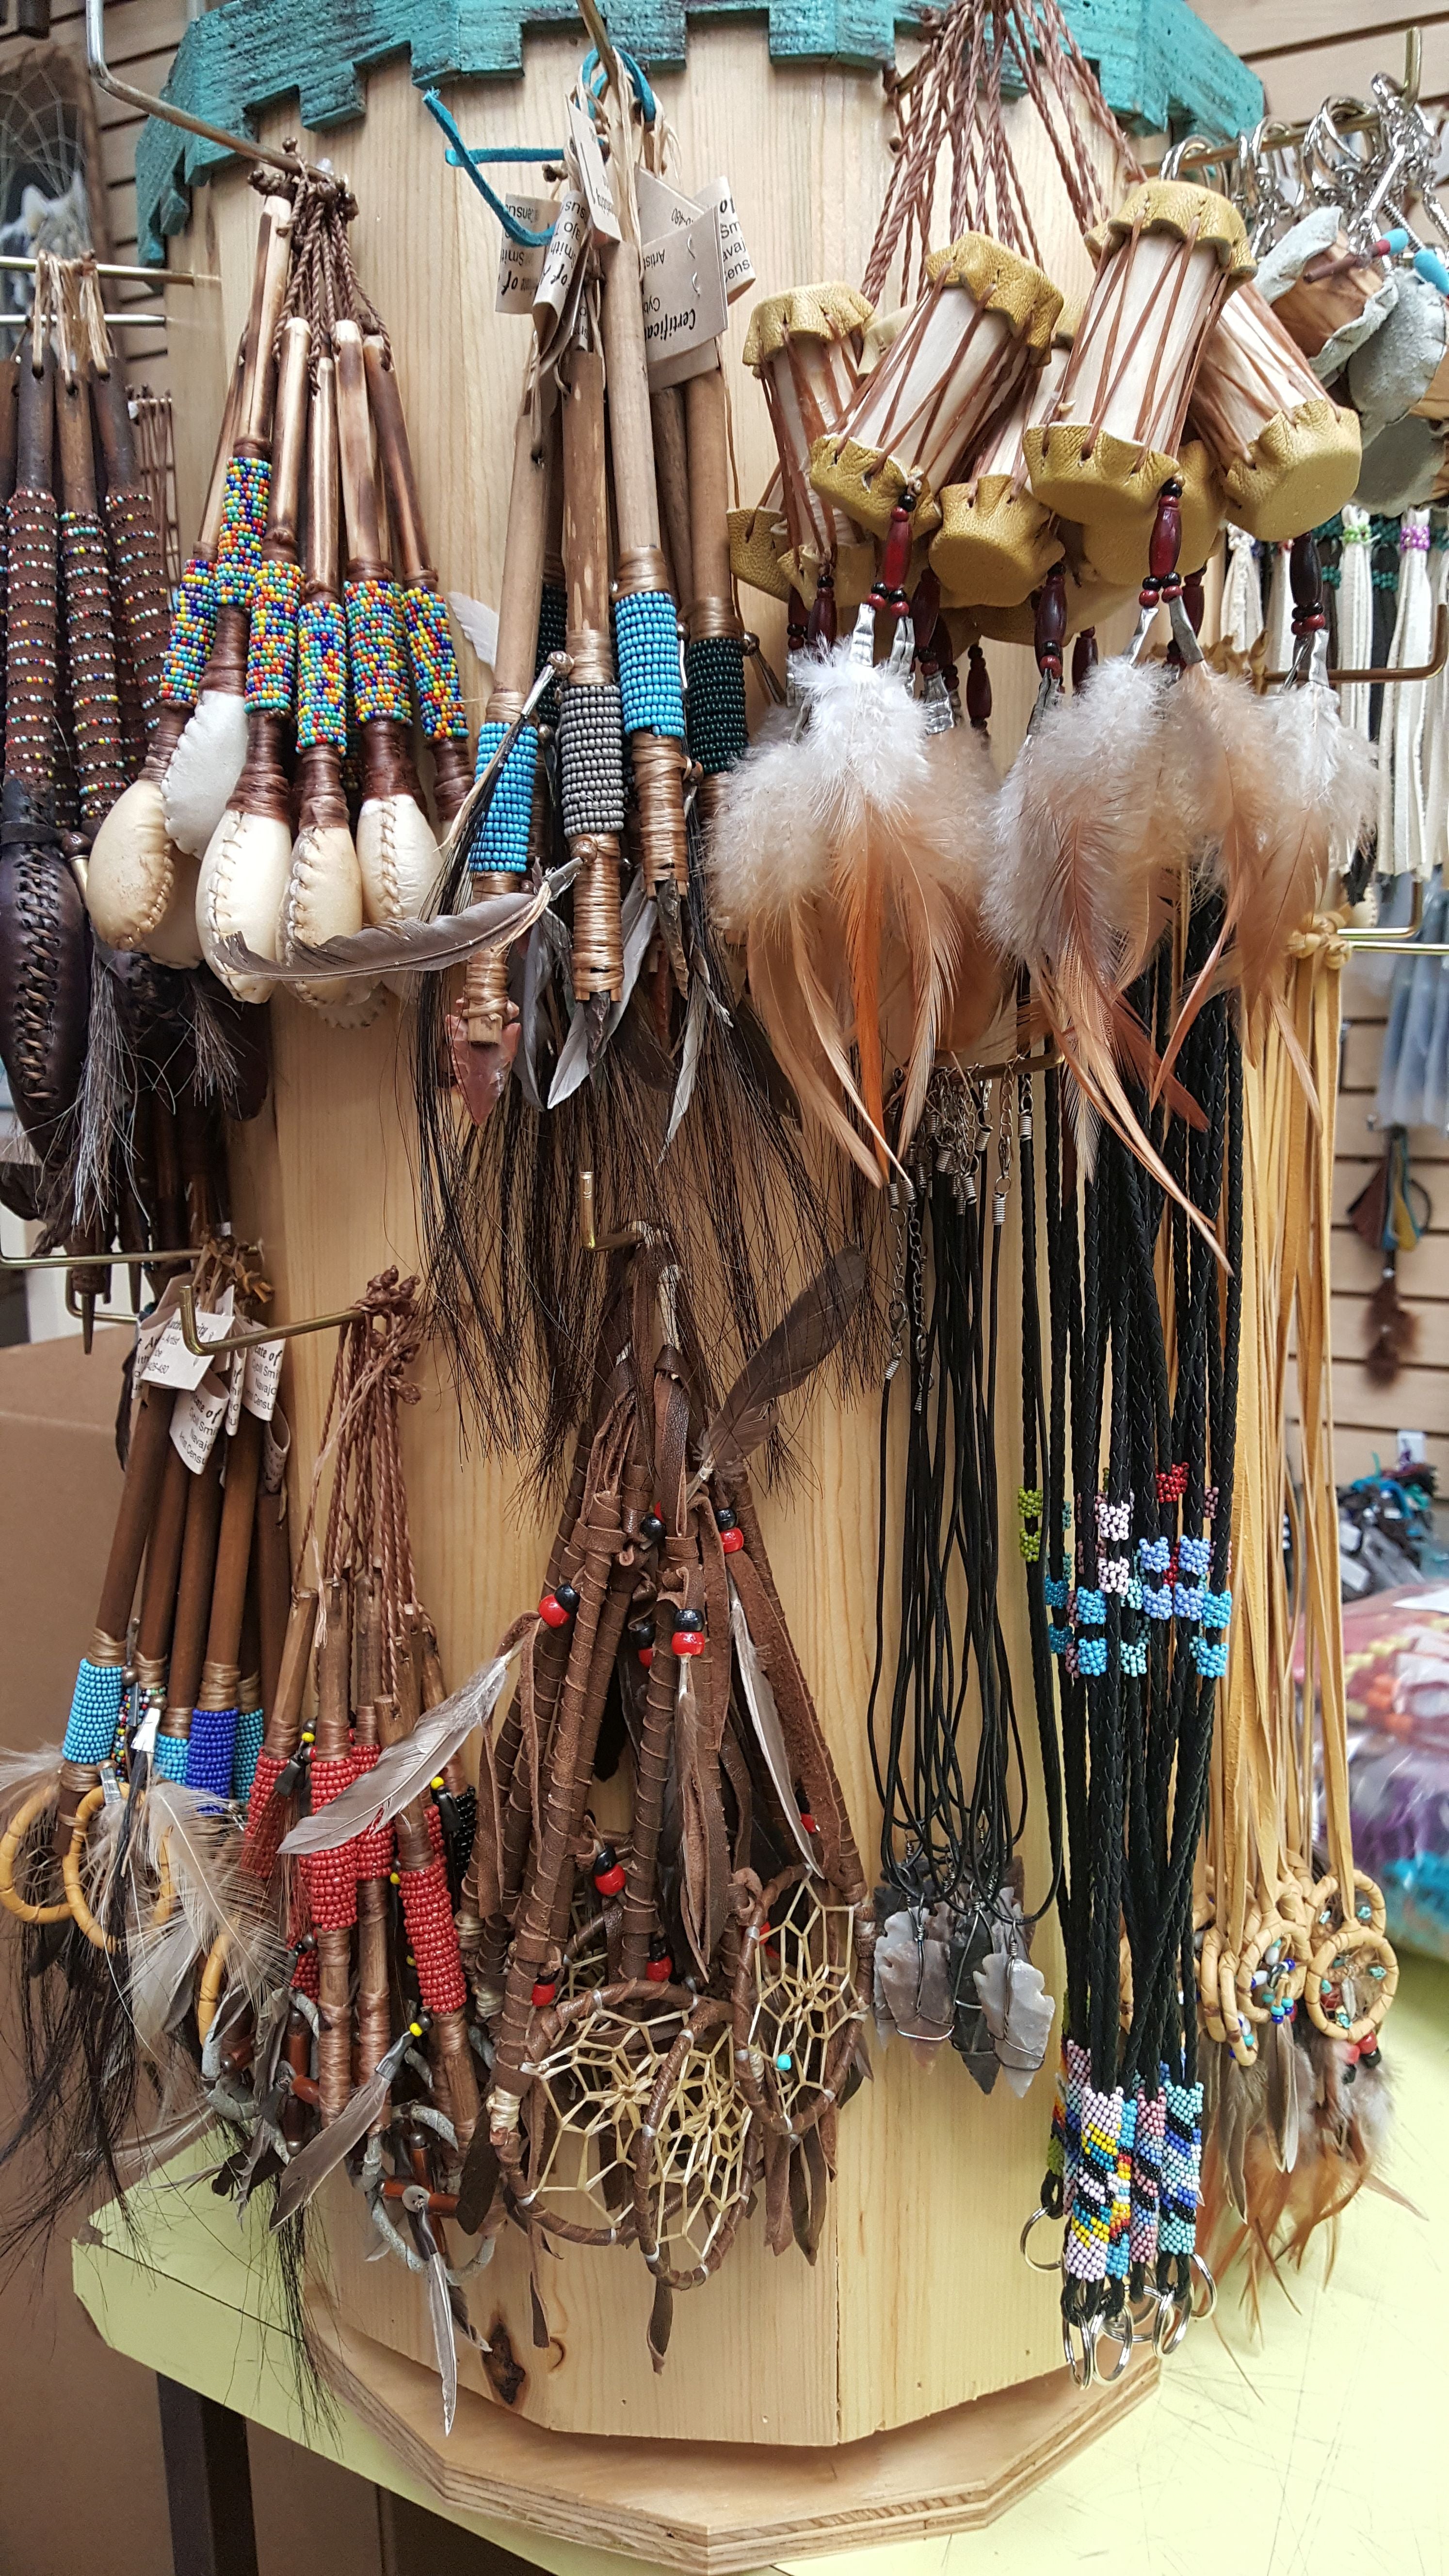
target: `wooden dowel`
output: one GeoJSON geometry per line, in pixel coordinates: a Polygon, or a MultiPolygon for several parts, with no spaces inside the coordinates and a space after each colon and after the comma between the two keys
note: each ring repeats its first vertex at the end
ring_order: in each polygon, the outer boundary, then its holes
{"type": "Polygon", "coordinates": [[[640,283],[639,252],[627,239],[613,246],[605,255],[603,335],[608,384],[613,487],[621,555],[658,547],[660,534],[640,283]]]}
{"type": "Polygon", "coordinates": [[[344,320],[334,326],[333,336],[342,492],[349,572],[353,578],[382,578],[385,574],[361,331],[355,322],[344,320]]]}
{"type": "Polygon", "coordinates": [[[235,446],[237,453],[267,454],[272,438],[276,336],[287,285],[291,248],[292,208],[287,198],[271,197],[264,200],[247,331],[247,348],[235,446]]]}
{"type": "Polygon", "coordinates": [[[179,1451],[168,1439],[157,1505],[147,1546],[136,1647],[138,1663],[161,1665],[169,1653],[176,1608],[177,1590],[191,1476],[179,1451]]]}
{"type": "Polygon", "coordinates": [[[153,1523],[167,1457],[174,1389],[146,1384],[134,1416],[124,1485],[96,1615],[96,1629],[123,1649],[147,1536],[153,1523]]]}
{"type": "Polygon", "coordinates": [[[691,460],[686,444],[685,390],[671,385],[652,394],[650,403],[658,497],[675,599],[686,612],[694,595],[693,549],[691,525],[691,460]]]}
{"type": "Polygon", "coordinates": [[[437,576],[429,556],[410,445],[396,371],[383,338],[369,333],[362,341],[366,384],[387,496],[392,538],[399,577],[407,585],[437,590],[437,576]]]}
{"type": "Polygon", "coordinates": [[[258,1629],[258,1666],[262,1688],[262,1705],[269,1721],[279,1684],[291,1606],[291,1574],[285,1494],[257,1491],[254,1551],[258,1629]]]}
{"type": "Polygon", "coordinates": [[[300,499],[309,407],[310,326],[303,317],[291,317],[283,326],[266,531],[262,550],[265,557],[295,562],[298,556],[300,499]]]}
{"type": "Polygon", "coordinates": [[[265,1716],[264,1750],[283,1763],[291,1758],[300,1734],[319,1598],[315,1590],[302,1588],[293,1597],[274,1695],[264,1700],[265,1716]]]}
{"type": "Polygon", "coordinates": [[[178,1585],[167,1693],[167,1712],[179,1721],[173,1732],[186,1732],[199,1695],[208,1632],[222,1505],[221,1470],[222,1444],[218,1441],[201,1472],[191,1479],[178,1585]]]}
{"type": "MultiPolygon", "coordinates": [[[[235,1432],[227,1444],[226,1475],[205,1659],[213,1675],[236,1674],[253,1537],[263,1427],[258,1417],[243,1406],[235,1432]]],[[[224,1698],[218,1705],[232,1704],[224,1698]]]]}

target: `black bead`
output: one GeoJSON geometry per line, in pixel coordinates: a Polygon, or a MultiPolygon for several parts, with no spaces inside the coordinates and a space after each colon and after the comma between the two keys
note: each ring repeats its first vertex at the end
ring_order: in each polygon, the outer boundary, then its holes
{"type": "Polygon", "coordinates": [[[641,1537],[650,1545],[656,1544],[665,1536],[665,1525],[662,1518],[657,1512],[652,1511],[643,1518],[640,1527],[641,1537]]]}
{"type": "Polygon", "coordinates": [[[565,1582],[554,1587],[554,1596],[560,1607],[571,1616],[578,1611],[581,1596],[575,1587],[565,1582]]]}
{"type": "Polygon", "coordinates": [[[642,1649],[654,1644],[656,1632],[655,1624],[652,1618],[642,1618],[630,1625],[628,1633],[631,1641],[636,1648],[642,1649]]]}
{"type": "Polygon", "coordinates": [[[683,1609],[677,1615],[674,1622],[676,1630],[686,1633],[697,1633],[703,1631],[705,1623],[704,1615],[697,1610],[683,1609]]]}
{"type": "Polygon", "coordinates": [[[616,1854],[613,1846],[607,1842],[598,1847],[591,1864],[591,1876],[607,1875],[616,1865],[616,1854]]]}
{"type": "Polygon", "coordinates": [[[723,1533],[733,1529],[737,1526],[737,1514],[729,1507],[720,1507],[715,1510],[716,1527],[723,1533]]]}

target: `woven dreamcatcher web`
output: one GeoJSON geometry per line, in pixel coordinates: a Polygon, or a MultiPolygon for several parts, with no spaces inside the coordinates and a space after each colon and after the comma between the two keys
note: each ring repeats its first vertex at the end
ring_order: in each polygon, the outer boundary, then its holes
{"type": "Polygon", "coordinates": [[[1109,212],[1092,146],[1106,141],[1121,171],[1140,179],[1142,170],[1054,0],[955,0],[927,35],[915,67],[887,84],[899,129],[895,164],[862,285],[867,298],[877,303],[899,252],[902,296],[922,291],[931,242],[955,239],[967,230],[984,232],[1038,266],[1044,265],[1030,205],[1006,123],[1005,104],[1024,94],[1030,99],[1056,162],[1077,225],[1084,232],[1109,212]],[[943,155],[950,159],[949,225],[934,203],[943,155]]]}
{"type": "Polygon", "coordinates": [[[637,2141],[635,2153],[635,2209],[641,2246],[658,2281],[686,2287],[713,2272],[726,2255],[745,2209],[755,2165],[754,2116],[735,2077],[733,2031],[727,2006],[707,2002],[697,2007],[665,2063],[637,2141]]]}
{"type": "MultiPolygon", "coordinates": [[[[76,93],[76,69],[56,47],[42,46],[28,51],[0,83],[0,253],[30,258],[40,249],[71,260],[94,248],[107,255],[108,245],[97,237],[93,203],[94,147],[92,122],[76,93]]],[[[24,272],[0,271],[0,315],[24,316],[31,309],[34,277],[24,272]]]]}
{"type": "Polygon", "coordinates": [[[754,2005],[747,2040],[751,2063],[771,2110],[783,2121],[801,2128],[837,2089],[841,2059],[848,2060],[847,2037],[858,2030],[861,2012],[854,1981],[854,1916],[850,1907],[823,1904],[808,1884],[797,1887],[785,1906],[774,1905],[769,1939],[756,1944],[753,1957],[754,2005]]]}
{"type": "Polygon", "coordinates": [[[650,2100],[680,2026],[678,2010],[648,2020],[605,2008],[574,2018],[545,2055],[534,2063],[521,2115],[528,2145],[519,2204],[532,2222],[576,2242],[618,2242],[633,2233],[632,2178],[636,2142],[650,2100]]]}

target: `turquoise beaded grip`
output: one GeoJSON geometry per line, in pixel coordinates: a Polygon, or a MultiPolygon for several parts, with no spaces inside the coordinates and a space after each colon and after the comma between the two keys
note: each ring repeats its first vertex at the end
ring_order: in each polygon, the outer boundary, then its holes
{"type": "Polygon", "coordinates": [[[93,1769],[112,1757],[124,1688],[124,1669],[118,1665],[96,1665],[86,1657],[80,1663],[62,1750],[63,1760],[93,1769]]]}
{"type": "MultiPolygon", "coordinates": [[[[491,800],[471,856],[473,873],[524,873],[527,867],[538,736],[532,725],[524,724],[494,781],[491,800]]],[[[480,776],[510,728],[500,721],[487,721],[480,729],[476,775],[480,776]]]]}
{"type": "Polygon", "coordinates": [[[617,663],[625,733],[649,731],[683,740],[685,728],[676,609],[668,592],[646,591],[619,597],[615,609],[617,663]]]}

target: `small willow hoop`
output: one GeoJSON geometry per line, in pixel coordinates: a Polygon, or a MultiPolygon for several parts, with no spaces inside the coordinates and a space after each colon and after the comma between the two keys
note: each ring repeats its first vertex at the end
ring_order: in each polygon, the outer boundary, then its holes
{"type": "Polygon", "coordinates": [[[1025,2223],[1020,2233],[1019,2248],[1028,2268],[1041,2275],[1057,2275],[1061,2268],[1060,2254],[1056,2259],[1044,2262],[1034,2257],[1029,2250],[1030,2239],[1037,2225],[1052,2216],[1044,2203],[1039,2205],[1025,2223]]]}
{"type": "MultiPolygon", "coordinates": [[[[106,1801],[106,1790],[100,1784],[85,1793],[74,1815],[69,1847],[61,1859],[62,1875],[69,1899],[67,1909],[92,1945],[113,1955],[119,1945],[115,1937],[106,1933],[90,1909],[81,1881],[81,1859],[90,1823],[106,1801]]],[[[176,1905],[176,1893],[167,1850],[169,1836],[164,1836],[158,1856],[158,1889],[151,1920],[154,1929],[167,1922],[176,1905]]],[[[122,1801],[129,1797],[129,1784],[116,1784],[122,1801]]]]}
{"type": "Polygon", "coordinates": [[[90,1910],[81,1884],[80,1861],[90,1821],[105,1801],[105,1790],[98,1785],[85,1794],[75,1812],[69,1846],[62,1858],[62,1874],[71,1913],[78,1926],[95,1947],[113,1954],[118,1946],[114,1936],[107,1934],[90,1910]]]}
{"type": "Polygon", "coordinates": [[[64,1919],[71,1911],[69,1901],[46,1905],[33,1904],[19,1893],[15,1886],[15,1865],[26,1836],[47,1810],[51,1801],[51,1788],[43,1787],[34,1792],[14,1815],[0,1840],[0,1904],[20,1920],[34,1924],[47,1924],[64,1919]]]}
{"type": "Polygon", "coordinates": [[[1326,1933],[1328,1926],[1320,1921],[1326,1914],[1331,1925],[1333,1900],[1337,1897],[1339,1923],[1347,1927],[1369,1928],[1382,1937],[1386,1929],[1386,1905],[1379,1887],[1365,1872],[1355,1869],[1354,1874],[1355,1905],[1352,1918],[1344,1914],[1338,1877],[1330,1872],[1313,1885],[1309,1901],[1310,1929],[1315,1933],[1326,1933]],[[1361,1895],[1367,1898],[1369,1911],[1366,1919],[1358,1916],[1357,1898],[1361,1895]]]}
{"type": "Polygon", "coordinates": [[[1395,1993],[1399,1970],[1396,1956],[1384,1933],[1365,1924],[1341,1924],[1314,1952],[1305,1987],[1305,2005],[1314,2024],[1324,2035],[1352,2044],[1360,2042],[1381,2024],[1395,1993]],[[1325,1988],[1337,1981],[1335,1974],[1340,1962],[1358,1958],[1365,1952],[1380,1962],[1379,1990],[1370,2009],[1344,2022],[1341,2007],[1330,2013],[1323,2000],[1325,1988]]]}
{"type": "Polygon", "coordinates": [[[199,1985],[196,2006],[198,2035],[204,2045],[216,2017],[225,1978],[225,1970],[231,1944],[231,1932],[224,1930],[218,1934],[207,1955],[199,1985]]]}

